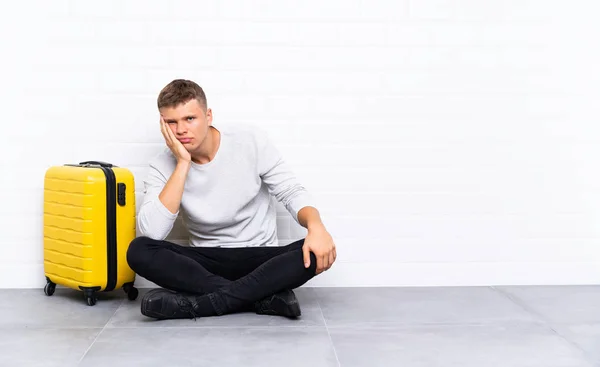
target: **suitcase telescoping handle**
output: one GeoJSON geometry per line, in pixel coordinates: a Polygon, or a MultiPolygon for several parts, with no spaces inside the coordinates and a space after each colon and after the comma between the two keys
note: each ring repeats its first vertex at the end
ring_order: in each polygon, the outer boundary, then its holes
{"type": "Polygon", "coordinates": [[[99,165],[103,167],[112,167],[114,166],[110,163],[99,161],[83,161],[85,162],[80,162],[79,165],[99,165]]]}

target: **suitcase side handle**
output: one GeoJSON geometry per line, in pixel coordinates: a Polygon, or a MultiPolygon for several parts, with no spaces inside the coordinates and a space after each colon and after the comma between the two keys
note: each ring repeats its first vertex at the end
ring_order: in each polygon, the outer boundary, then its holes
{"type": "Polygon", "coordinates": [[[110,163],[99,161],[83,161],[85,162],[80,162],[79,165],[99,165],[103,167],[112,167],[114,166],[110,163]]]}

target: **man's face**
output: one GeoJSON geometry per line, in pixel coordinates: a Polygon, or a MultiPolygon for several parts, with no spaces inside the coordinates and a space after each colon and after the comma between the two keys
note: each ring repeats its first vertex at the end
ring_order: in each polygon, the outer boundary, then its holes
{"type": "Polygon", "coordinates": [[[164,107],[160,109],[160,113],[168,128],[170,128],[175,136],[184,146],[190,152],[196,151],[204,142],[212,122],[212,112],[209,108],[206,112],[204,110],[196,99],[191,100],[175,107],[164,107]]]}

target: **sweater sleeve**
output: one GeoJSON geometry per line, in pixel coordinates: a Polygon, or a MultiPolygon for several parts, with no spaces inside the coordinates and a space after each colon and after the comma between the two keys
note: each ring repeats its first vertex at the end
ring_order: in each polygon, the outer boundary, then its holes
{"type": "Polygon", "coordinates": [[[298,220],[298,213],[303,207],[315,205],[312,196],[300,182],[282,156],[280,152],[272,142],[267,134],[264,130],[256,129],[257,165],[260,177],[267,186],[271,195],[275,196],[276,199],[285,206],[296,222],[300,224],[298,220]]]}
{"type": "Polygon", "coordinates": [[[167,182],[167,178],[159,171],[155,165],[150,164],[147,177],[144,181],[144,198],[138,213],[137,219],[138,231],[141,236],[145,236],[157,240],[164,240],[172,230],[175,221],[179,213],[171,213],[159,199],[159,195],[167,182]]]}

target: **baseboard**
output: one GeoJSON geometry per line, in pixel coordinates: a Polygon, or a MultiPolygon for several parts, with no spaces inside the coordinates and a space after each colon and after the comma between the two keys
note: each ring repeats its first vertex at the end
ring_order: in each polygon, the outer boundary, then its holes
{"type": "MultiPolygon", "coordinates": [[[[600,262],[586,262],[564,263],[499,262],[497,263],[337,263],[328,271],[312,279],[304,286],[321,287],[335,287],[426,286],[483,286],[506,285],[579,285],[600,284],[600,262]]],[[[41,288],[46,284],[42,264],[0,264],[0,288],[41,288]]],[[[154,287],[154,284],[138,276],[135,284],[139,287],[154,287]]]]}

